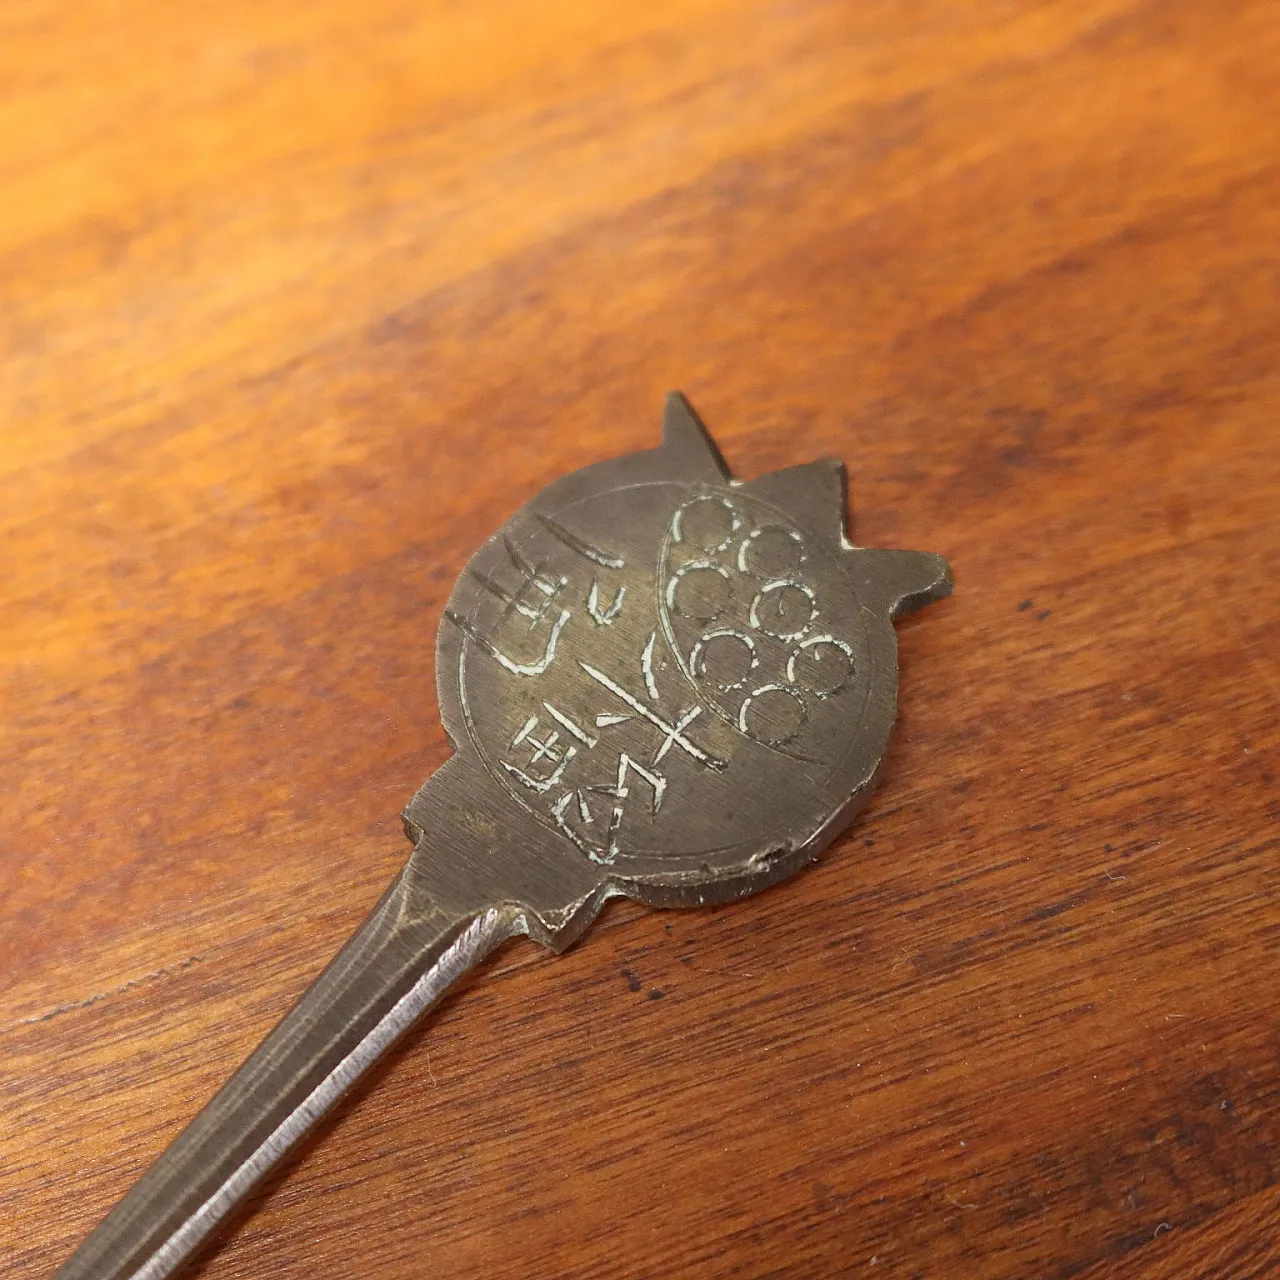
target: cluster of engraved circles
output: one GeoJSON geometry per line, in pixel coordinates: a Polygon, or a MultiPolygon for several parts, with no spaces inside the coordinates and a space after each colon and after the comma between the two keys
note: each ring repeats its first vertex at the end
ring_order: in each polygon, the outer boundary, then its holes
{"type": "Polygon", "coordinates": [[[848,686],[855,674],[854,646],[824,622],[822,555],[809,536],[777,519],[777,514],[738,496],[700,493],[679,506],[671,520],[661,596],[673,641],[695,683],[714,694],[718,708],[741,732],[769,746],[784,747],[803,733],[816,703],[835,697],[848,686]]]}

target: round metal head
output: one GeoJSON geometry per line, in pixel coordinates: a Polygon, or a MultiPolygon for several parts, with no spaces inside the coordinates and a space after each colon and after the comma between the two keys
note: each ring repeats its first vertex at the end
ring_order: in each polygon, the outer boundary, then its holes
{"type": "Polygon", "coordinates": [[[950,592],[946,561],[937,555],[857,549],[844,538],[844,471],[837,461],[820,461],[741,483],[731,478],[714,444],[683,395],[668,397],[663,444],[656,450],[589,467],[555,482],[513,516],[476,554],[451,594],[438,642],[438,681],[442,720],[459,753],[473,756],[537,843],[548,842],[591,868],[600,887],[658,904],[692,904],[736,896],[777,880],[820,852],[849,823],[874,783],[894,720],[897,674],[892,618],[950,592]]]}

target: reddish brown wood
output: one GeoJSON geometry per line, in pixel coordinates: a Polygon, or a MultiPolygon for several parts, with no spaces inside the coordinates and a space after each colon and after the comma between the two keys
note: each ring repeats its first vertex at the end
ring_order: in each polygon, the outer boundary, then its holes
{"type": "Polygon", "coordinates": [[[723,910],[666,915],[615,905],[581,947],[557,961],[515,944],[388,1063],[204,1266],[201,1275],[416,1280],[423,1276],[1251,1276],[1275,1272],[1280,1162],[1277,557],[1280,546],[1280,11],[1264,0],[736,4],[690,0],[621,8],[556,2],[46,5],[20,0],[0,20],[0,535],[6,582],[0,621],[0,1275],[45,1277],[301,991],[406,855],[397,811],[446,750],[435,714],[432,638],[449,585],[473,547],[519,503],[561,471],[654,442],[662,390],[686,388],[744,476],[831,452],[849,461],[859,540],[945,551],[958,594],[903,626],[902,727],[881,792],[852,834],[792,884],[723,910]]]}

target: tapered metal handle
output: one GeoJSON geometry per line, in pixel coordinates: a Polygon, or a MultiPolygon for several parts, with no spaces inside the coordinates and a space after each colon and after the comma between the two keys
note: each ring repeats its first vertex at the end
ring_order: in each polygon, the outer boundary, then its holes
{"type": "Polygon", "coordinates": [[[407,866],[364,923],[278,1026],[64,1265],[54,1280],[160,1280],[171,1275],[379,1058],[456,979],[505,939],[522,929],[521,912],[510,906],[464,911],[443,908],[430,899],[407,866]]]}

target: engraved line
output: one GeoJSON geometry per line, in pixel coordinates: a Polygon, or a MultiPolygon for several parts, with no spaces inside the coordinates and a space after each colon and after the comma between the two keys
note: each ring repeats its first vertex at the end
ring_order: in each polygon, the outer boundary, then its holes
{"type": "Polygon", "coordinates": [[[568,583],[568,578],[561,577],[558,582],[542,577],[542,564],[535,566],[521,556],[508,538],[504,537],[504,544],[513,563],[524,579],[514,593],[495,581],[492,576],[475,570],[470,571],[472,579],[505,604],[504,619],[514,610],[536,623],[544,617],[548,606],[554,598],[568,583]],[[525,591],[532,587],[542,594],[542,602],[536,606],[525,602],[525,591]]]}
{"type": "Polygon", "coordinates": [[[598,626],[611,625],[621,612],[627,589],[625,585],[619,586],[613,600],[607,608],[602,611],[600,607],[599,588],[598,578],[592,582],[588,597],[588,610],[591,616],[598,626]]]}
{"type": "Polygon", "coordinates": [[[656,632],[652,630],[642,654],[641,665],[646,689],[651,700],[655,702],[659,701],[659,694],[653,672],[653,661],[656,632]]]}
{"type": "Polygon", "coordinates": [[[525,676],[542,675],[550,666],[554,659],[559,636],[571,618],[569,610],[562,611],[553,625],[544,655],[538,662],[529,664],[515,662],[502,653],[493,643],[468,620],[446,609],[444,616],[503,666],[514,674],[525,676]]]}
{"type": "Polygon", "coordinates": [[[514,778],[523,785],[539,794],[544,794],[558,783],[576,753],[577,748],[570,747],[553,772],[545,779],[537,780],[509,762],[501,760],[502,767],[514,778]]]}
{"type": "Polygon", "coordinates": [[[538,723],[537,715],[529,717],[516,735],[511,741],[510,746],[513,748],[521,743],[529,734],[538,723]]]}
{"type": "Polygon", "coordinates": [[[690,725],[701,713],[702,707],[695,707],[688,712],[673,729],[668,729],[666,738],[655,753],[653,764],[660,762],[667,753],[675,740],[680,740],[683,746],[682,731],[690,725]]]}
{"type": "Polygon", "coordinates": [[[576,725],[571,719],[548,702],[544,701],[542,704],[547,711],[567,732],[589,748],[597,745],[598,739],[588,734],[576,725]]]}
{"type": "MultiPolygon", "coordinates": [[[[530,759],[530,764],[535,764],[545,758],[556,760],[556,747],[559,741],[559,734],[555,731],[551,731],[544,740],[530,739],[531,745],[537,749],[530,759]]],[[[569,755],[577,749],[570,747],[569,755]]]]}
{"type": "Polygon", "coordinates": [[[512,563],[528,581],[536,582],[541,571],[543,565],[536,566],[521,553],[513,542],[508,534],[504,533],[502,538],[505,548],[512,563]]]}
{"type": "Polygon", "coordinates": [[[625,796],[629,790],[624,785],[628,773],[633,770],[648,782],[653,792],[653,798],[651,804],[651,812],[656,815],[661,805],[667,785],[667,780],[664,776],[651,772],[643,766],[639,764],[626,753],[622,753],[620,757],[618,784],[620,793],[625,796]]]}
{"type": "Polygon", "coordinates": [[[546,515],[537,513],[536,517],[551,534],[571,549],[586,558],[602,566],[617,569],[625,568],[625,562],[622,557],[598,549],[573,533],[546,515]]]}
{"type": "MultiPolygon", "coordinates": [[[[603,673],[586,663],[579,661],[579,665],[596,681],[620,698],[636,712],[668,735],[669,741],[663,745],[668,748],[671,741],[676,742],[692,756],[709,767],[719,770],[726,768],[728,762],[709,755],[695,744],[683,736],[681,730],[667,723],[650,708],[633,696],[603,673]]],[[[682,723],[686,725],[699,713],[700,707],[682,723]]]]}
{"type": "Polygon", "coordinates": [[[624,788],[618,802],[612,810],[609,827],[606,837],[608,848],[608,854],[611,859],[616,858],[621,849],[617,839],[617,834],[620,829],[623,816],[623,807],[620,799],[625,798],[626,792],[624,788]]]}
{"type": "Polygon", "coordinates": [[[553,807],[552,816],[557,828],[586,856],[593,862],[600,865],[607,865],[612,862],[615,855],[594,846],[566,821],[564,816],[572,799],[572,793],[566,792],[553,807]]]}
{"type": "Polygon", "coordinates": [[[544,615],[532,606],[527,604],[487,576],[473,569],[470,576],[483,588],[504,604],[504,618],[514,611],[535,621],[544,615]]]}
{"type": "Polygon", "coordinates": [[[130,1280],[162,1280],[172,1274],[201,1241],[316,1124],[350,1088],[458,978],[514,933],[525,931],[522,921],[513,918],[509,908],[491,908],[475,919],[383,1018],[198,1209],[193,1212],[132,1276],[130,1280]]]}

